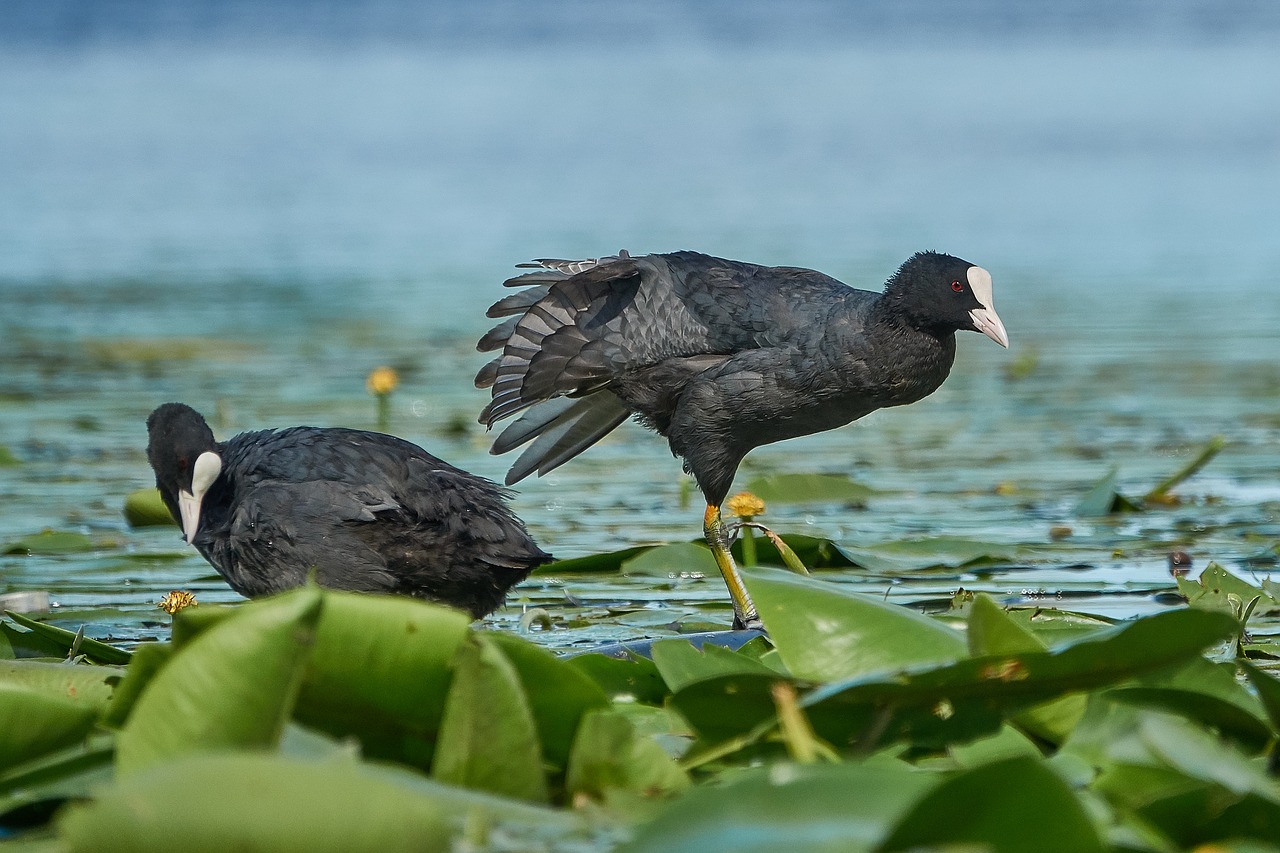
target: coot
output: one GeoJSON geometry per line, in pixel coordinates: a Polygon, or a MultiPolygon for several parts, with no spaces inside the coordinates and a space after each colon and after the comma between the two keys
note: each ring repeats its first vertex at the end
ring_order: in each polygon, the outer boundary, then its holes
{"type": "Polygon", "coordinates": [[[854,289],[822,273],[804,268],[759,266],[686,251],[633,257],[623,251],[619,255],[578,261],[544,259],[519,266],[536,270],[507,280],[507,287],[526,287],[491,306],[487,316],[506,319],[482,338],[477,349],[501,353],[477,373],[476,386],[492,388],[492,398],[478,419],[485,425],[524,412],[495,439],[491,453],[500,454],[530,442],[505,479],[509,485],[532,473],[545,474],[586,449],[630,416],[664,436],[705,496],[704,533],[732,595],[737,626],[756,624],[756,612],[729,553],[732,534],[719,512],[742,458],[756,446],[843,426],[879,408],[909,404],[931,394],[947,377],[955,356],[957,330],[978,331],[1007,348],[1007,334],[993,307],[991,275],[981,267],[942,253],[920,252],[905,261],[880,293],[854,289]]]}
{"type": "Polygon", "coordinates": [[[166,403],[148,417],[148,455],[163,500],[187,538],[237,592],[253,598],[303,584],[313,569],[319,584],[338,589],[405,594],[446,603],[480,617],[500,607],[508,590],[551,556],[540,549],[504,501],[509,494],[497,485],[447,464],[413,444],[389,435],[351,429],[300,427],[244,433],[220,444],[199,412],[184,404],[166,403]]]}

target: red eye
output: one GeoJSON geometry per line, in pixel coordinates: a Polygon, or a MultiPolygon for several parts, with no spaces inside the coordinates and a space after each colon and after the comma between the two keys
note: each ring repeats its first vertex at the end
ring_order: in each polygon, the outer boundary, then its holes
{"type": "Polygon", "coordinates": [[[964,289],[964,287],[958,280],[951,283],[951,289],[956,292],[962,292],[964,289]]]}

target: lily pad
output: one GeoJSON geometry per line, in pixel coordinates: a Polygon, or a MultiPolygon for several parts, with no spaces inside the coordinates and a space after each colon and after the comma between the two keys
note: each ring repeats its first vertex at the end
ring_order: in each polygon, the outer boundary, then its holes
{"type": "Polygon", "coordinates": [[[62,655],[68,655],[74,650],[77,655],[83,655],[90,660],[98,663],[123,665],[129,662],[131,654],[127,651],[59,627],[46,624],[7,610],[4,614],[16,623],[59,648],[62,655]]]}
{"type": "Polygon", "coordinates": [[[0,553],[36,556],[54,556],[123,548],[123,542],[109,537],[92,537],[86,534],[74,531],[61,531],[46,529],[39,533],[13,540],[0,547],[0,553]]]}
{"type": "Polygon", "coordinates": [[[840,503],[860,506],[879,491],[840,474],[804,473],[782,473],[753,478],[746,484],[746,490],[765,502],[782,504],[791,503],[805,504],[812,503],[840,503]]]}
{"type": "Polygon", "coordinates": [[[57,696],[45,690],[10,681],[0,681],[0,769],[6,769],[20,763],[73,744],[86,736],[95,724],[99,710],[92,705],[57,696]]]}
{"type": "Polygon", "coordinates": [[[855,564],[871,571],[893,574],[936,568],[960,568],[1008,562],[1013,558],[1014,549],[1007,545],[949,536],[939,536],[891,541],[865,546],[841,546],[842,553],[855,564]]]}
{"type": "Polygon", "coordinates": [[[653,547],[623,561],[621,565],[622,574],[664,577],[672,576],[716,574],[718,570],[710,550],[705,544],[695,543],[675,543],[653,547]]]}
{"type": "Polygon", "coordinates": [[[161,498],[159,490],[155,488],[135,490],[127,495],[123,507],[123,514],[130,527],[159,526],[176,526],[176,522],[161,498]]]}

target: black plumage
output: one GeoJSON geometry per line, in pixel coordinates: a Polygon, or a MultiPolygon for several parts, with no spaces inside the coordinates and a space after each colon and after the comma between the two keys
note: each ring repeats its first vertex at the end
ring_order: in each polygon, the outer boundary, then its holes
{"type": "Polygon", "coordinates": [[[300,427],[244,433],[218,443],[203,417],[189,406],[168,402],[148,416],[148,455],[162,498],[188,540],[237,592],[253,598],[303,584],[313,569],[318,584],[337,589],[404,594],[446,603],[480,617],[500,607],[508,590],[551,557],[535,545],[525,527],[504,502],[508,492],[489,481],[453,467],[411,443],[389,435],[351,429],[300,427]]]}
{"type": "Polygon", "coordinates": [[[918,253],[904,263],[879,293],[854,289],[822,273],[802,268],[761,266],[686,252],[634,257],[622,254],[584,261],[540,260],[523,266],[536,270],[508,280],[506,286],[529,287],[494,304],[488,316],[507,319],[480,340],[480,351],[501,350],[476,376],[477,387],[491,387],[492,398],[478,420],[487,425],[521,413],[493,442],[493,454],[529,444],[508,473],[508,485],[534,472],[544,474],[578,454],[632,415],[662,435],[699,484],[708,504],[704,528],[734,597],[737,622],[752,622],[755,613],[735,573],[719,511],[742,459],[754,447],[842,426],[879,408],[909,404],[933,392],[946,379],[955,357],[955,330],[977,330],[1007,347],[1004,327],[993,309],[990,274],[965,260],[932,252],[918,253]]]}

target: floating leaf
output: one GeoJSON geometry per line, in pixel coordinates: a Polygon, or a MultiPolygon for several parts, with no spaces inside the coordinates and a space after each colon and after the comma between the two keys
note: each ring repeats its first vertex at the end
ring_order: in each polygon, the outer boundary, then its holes
{"type": "Polygon", "coordinates": [[[455,654],[453,679],[447,697],[432,769],[432,776],[442,782],[536,802],[546,802],[549,797],[541,762],[541,749],[532,713],[514,667],[489,638],[475,634],[462,643],[455,654]]]}
{"type": "Polygon", "coordinates": [[[685,639],[668,639],[655,642],[652,647],[653,659],[669,689],[673,693],[694,682],[720,676],[747,673],[775,675],[767,666],[757,660],[729,649],[708,643],[702,645],[700,649],[685,639]]]}
{"type": "MultiPolygon", "coordinates": [[[[85,799],[95,790],[113,779],[114,750],[107,739],[91,735],[86,739],[80,739],[68,748],[53,752],[43,752],[38,758],[0,772],[0,835],[19,822],[6,819],[6,814],[30,808],[35,803],[47,804],[50,809],[68,799],[85,799]]],[[[29,817],[24,823],[30,825],[29,817]]]]}
{"type": "Polygon", "coordinates": [[[863,505],[872,496],[881,492],[840,474],[804,473],[782,473],[753,478],[746,484],[746,489],[765,502],[781,504],[790,503],[840,503],[852,505],[863,505]]]}
{"type": "Polygon", "coordinates": [[[366,756],[404,762],[424,769],[430,765],[452,675],[450,662],[468,633],[469,617],[453,609],[406,597],[325,591],[325,604],[316,632],[314,651],[307,664],[294,714],[297,721],[336,737],[357,737],[366,756]]]}
{"type": "Polygon", "coordinates": [[[596,653],[589,653],[569,657],[569,663],[593,680],[610,697],[616,701],[620,699],[651,704],[661,704],[669,692],[653,661],[641,656],[630,654],[622,658],[596,653]]]}
{"type": "Polygon", "coordinates": [[[35,556],[54,556],[120,548],[124,544],[118,540],[106,537],[93,537],[76,531],[58,531],[48,529],[10,542],[0,547],[0,554],[13,554],[35,556]]]}
{"type": "Polygon", "coordinates": [[[115,689],[110,705],[105,709],[102,720],[103,725],[114,728],[123,726],[138,699],[151,680],[169,660],[176,650],[172,643],[146,643],[138,645],[123,678],[115,689]]]}
{"type": "Polygon", "coordinates": [[[1106,475],[1091,488],[1075,507],[1074,514],[1081,518],[1106,516],[1112,514],[1138,511],[1142,509],[1139,505],[1120,494],[1117,489],[1118,475],[1118,468],[1113,467],[1106,475]]]}
{"type": "Polygon", "coordinates": [[[123,507],[123,514],[130,527],[159,526],[176,526],[174,519],[161,498],[159,490],[155,488],[147,488],[134,491],[127,495],[123,507]]]}
{"type": "Polygon", "coordinates": [[[77,665],[30,660],[12,661],[0,660],[0,684],[7,683],[36,690],[57,698],[67,699],[93,709],[95,714],[100,713],[111,699],[114,684],[119,680],[122,672],[118,667],[77,665]]]}
{"type": "Polygon", "coordinates": [[[1043,853],[1088,853],[1105,849],[1084,807],[1064,781],[1037,758],[1022,756],[986,764],[952,777],[928,792],[901,818],[879,849],[890,851],[972,844],[997,853],[1020,853],[1031,849],[1043,853]]]}
{"type": "Polygon", "coordinates": [[[663,577],[687,575],[715,575],[718,571],[710,549],[703,543],[675,543],[653,547],[625,560],[621,566],[622,573],[628,575],[639,575],[663,577]]]}
{"type": "Polygon", "coordinates": [[[656,742],[638,735],[631,723],[625,716],[610,708],[589,711],[584,717],[573,748],[567,779],[568,792],[572,795],[587,795],[606,802],[616,792],[650,797],[680,791],[689,786],[689,778],[656,742]]]}
{"type": "Polygon", "coordinates": [[[559,771],[567,766],[574,738],[582,718],[590,710],[607,707],[609,703],[604,691],[591,679],[569,663],[529,642],[510,634],[494,633],[486,637],[500,649],[515,669],[529,705],[541,743],[544,762],[559,771]]]}
{"type": "Polygon", "coordinates": [[[940,781],[936,775],[916,772],[906,764],[779,765],[737,773],[727,784],[701,787],[675,800],[652,821],[639,829],[634,840],[621,848],[621,853],[661,853],[668,851],[733,851],[737,853],[777,853],[781,851],[874,851],[897,819],[940,781]]]}
{"type": "Polygon", "coordinates": [[[41,689],[8,681],[0,681],[0,771],[83,740],[93,727],[98,717],[98,709],[92,705],[57,696],[41,689]]]}
{"type": "Polygon", "coordinates": [[[449,814],[433,799],[344,761],[308,762],[268,755],[232,754],[185,757],[132,775],[103,790],[92,802],[68,809],[58,822],[59,834],[72,851],[101,850],[106,839],[114,849],[136,851],[190,851],[263,850],[280,851],[351,850],[405,851],[448,850],[453,825],[449,814]]]}
{"type": "Polygon", "coordinates": [[[130,652],[56,626],[46,624],[7,610],[5,615],[19,625],[39,635],[60,649],[60,653],[65,656],[74,648],[77,655],[83,655],[90,660],[98,663],[123,665],[128,663],[131,657],[130,652]]]}
{"type": "Polygon", "coordinates": [[[857,565],[872,571],[896,574],[933,568],[959,568],[978,565],[1007,562],[1012,559],[1013,549],[1006,545],[947,536],[891,541],[860,547],[840,546],[844,555],[857,565]]]}
{"type": "MultiPolygon", "coordinates": [[[[829,539],[810,536],[802,534],[785,533],[778,536],[788,548],[789,547],[803,566],[812,569],[837,568],[847,568],[855,565],[844,552],[841,546],[829,539]]],[[[786,560],[768,536],[757,536],[756,541],[757,560],[761,564],[775,566],[787,566],[786,560]]],[[[734,543],[733,550],[735,556],[742,564],[741,542],[734,543]]]]}
{"type": "Polygon", "coordinates": [[[1259,599],[1253,611],[1258,615],[1280,612],[1280,601],[1262,588],[1256,587],[1232,574],[1216,562],[1211,562],[1195,581],[1177,577],[1178,589],[1192,606],[1215,609],[1234,614],[1254,599],[1259,599]]]}
{"type": "Polygon", "coordinates": [[[625,562],[657,546],[654,545],[641,545],[605,553],[587,555],[580,557],[557,561],[541,566],[533,574],[544,575],[577,574],[582,573],[608,573],[619,572],[625,562]]]}
{"type": "Polygon", "coordinates": [[[293,707],[322,606],[322,595],[316,587],[306,587],[276,596],[257,600],[240,608],[234,616],[213,627],[177,651],[144,688],[117,739],[118,768],[123,776],[189,753],[227,748],[269,748],[276,744],[293,707]]]}
{"type": "Polygon", "coordinates": [[[900,606],[849,591],[841,586],[776,570],[758,569],[746,573],[746,584],[783,662],[794,677],[824,682],[864,674],[953,661],[965,656],[965,641],[959,634],[940,622],[900,606]]]}

